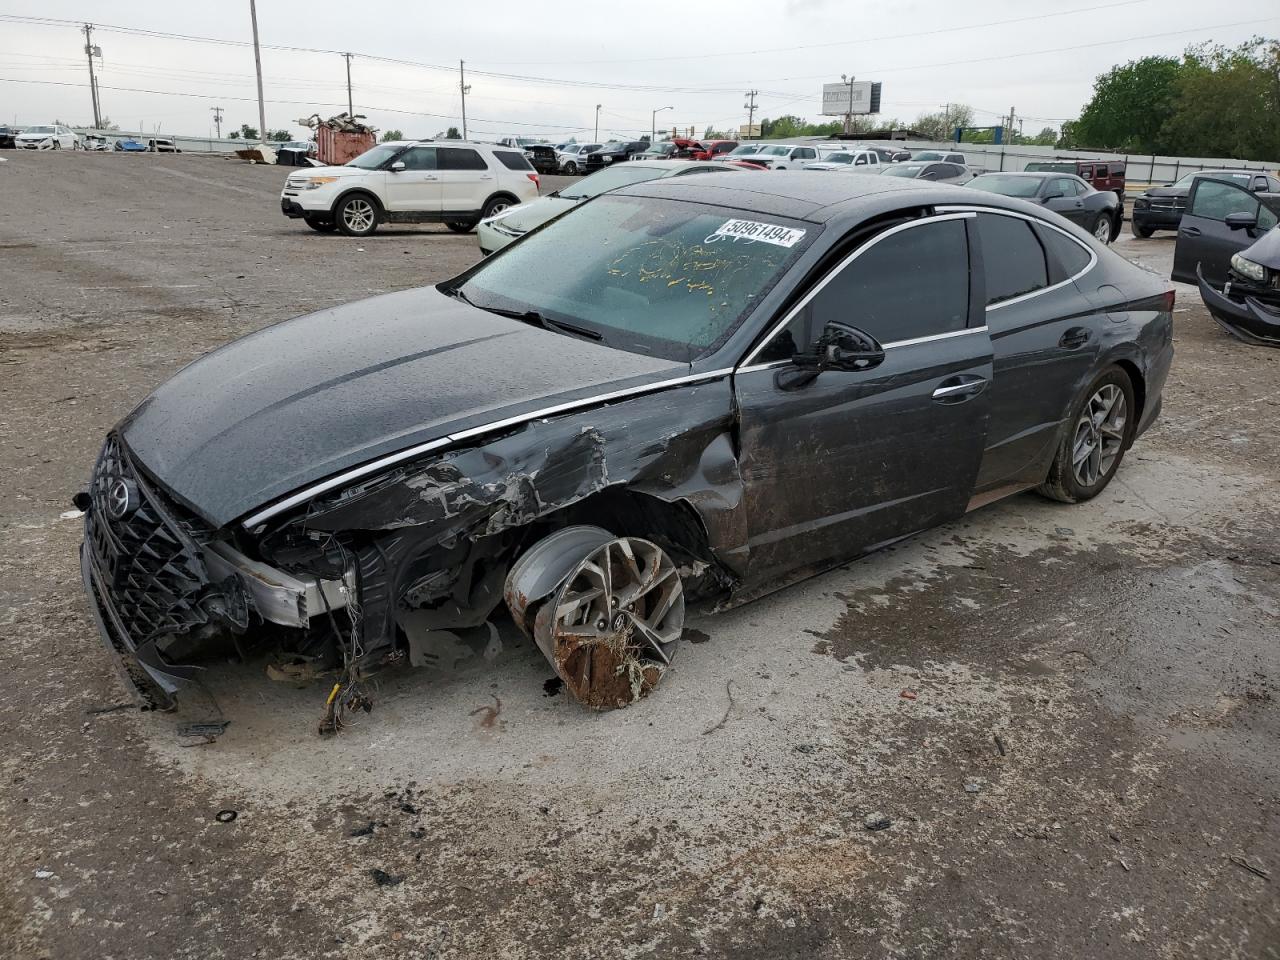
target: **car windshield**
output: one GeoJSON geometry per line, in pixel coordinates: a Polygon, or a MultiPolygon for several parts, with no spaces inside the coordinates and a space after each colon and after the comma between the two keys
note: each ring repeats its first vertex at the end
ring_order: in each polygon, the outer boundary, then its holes
{"type": "Polygon", "coordinates": [[[642,182],[663,177],[668,171],[648,166],[629,164],[608,167],[586,177],[560,192],[560,196],[566,199],[577,200],[590,198],[619,188],[634,183],[642,182]]]}
{"type": "Polygon", "coordinates": [[[922,161],[939,161],[943,159],[943,153],[936,151],[921,151],[923,152],[913,153],[912,159],[922,161]]]}
{"type": "Polygon", "coordinates": [[[649,146],[645,153],[662,154],[666,154],[676,151],[676,146],[673,142],[664,141],[649,146]]]}
{"type": "Polygon", "coordinates": [[[608,194],[582,206],[574,214],[554,221],[475,268],[459,286],[445,285],[440,288],[481,308],[542,318],[553,328],[557,321],[587,330],[614,348],[680,361],[691,361],[722,341],[758,303],[817,233],[815,225],[770,215],[759,221],[744,219],[744,211],[696,203],[608,194]]]}
{"type": "Polygon", "coordinates": [[[1034,162],[1026,165],[1025,169],[1030,172],[1050,172],[1069,173],[1074,174],[1077,166],[1073,163],[1063,162],[1034,162]]]}
{"type": "Polygon", "coordinates": [[[854,156],[848,153],[833,153],[824,158],[824,162],[843,164],[849,164],[853,162],[854,156]]]}
{"type": "Polygon", "coordinates": [[[403,149],[401,145],[380,145],[374,147],[358,157],[350,161],[346,165],[352,167],[370,170],[379,168],[403,149]]]}
{"type": "Polygon", "coordinates": [[[903,163],[886,167],[883,171],[884,175],[912,178],[916,177],[925,169],[928,164],[922,163],[903,163]]]}
{"type": "Polygon", "coordinates": [[[777,145],[773,146],[768,146],[763,148],[759,151],[760,155],[779,156],[784,156],[788,154],[791,148],[786,146],[777,145]]]}
{"type": "Polygon", "coordinates": [[[739,146],[728,153],[727,156],[740,156],[758,154],[762,148],[757,144],[746,144],[739,146]]]}
{"type": "Polygon", "coordinates": [[[51,134],[55,132],[53,126],[34,126],[26,129],[24,132],[34,134],[51,134]]]}
{"type": "Polygon", "coordinates": [[[1013,197],[1035,197],[1041,183],[1041,178],[1032,177],[1001,175],[984,175],[970,181],[968,186],[985,191],[1013,197]]]}

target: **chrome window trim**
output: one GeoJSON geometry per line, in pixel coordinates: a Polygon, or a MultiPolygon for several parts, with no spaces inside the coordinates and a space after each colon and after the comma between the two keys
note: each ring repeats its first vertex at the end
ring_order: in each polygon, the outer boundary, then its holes
{"type": "MultiPolygon", "coordinates": [[[[738,370],[750,366],[757,355],[790,323],[793,318],[839,274],[861,255],[886,238],[922,225],[976,217],[976,212],[960,211],[913,220],[884,231],[853,251],[825,274],[819,282],[779,320],[754,349],[749,352],[738,364],[738,370]]],[[[967,328],[962,331],[953,331],[949,335],[967,332],[976,328],[967,328]]],[[[898,341],[898,345],[909,341],[898,341]]]]}
{"type": "MultiPolygon", "coordinates": [[[[956,331],[951,331],[943,333],[882,344],[882,348],[887,351],[893,349],[962,336],[987,332],[989,328],[985,325],[978,327],[971,327],[956,331]]],[[[791,360],[777,360],[763,363],[741,366],[734,371],[735,375],[761,371],[789,365],[791,360]]]]}
{"type": "Polygon", "coordinates": [[[1075,274],[1062,281],[998,303],[987,305],[985,309],[987,313],[1043,295],[1073,283],[1093,269],[1098,263],[1097,254],[1091,247],[1067,231],[1042,219],[1018,212],[996,208],[954,204],[936,207],[936,209],[971,211],[975,215],[979,213],[1000,215],[1023,220],[1056,231],[1082,248],[1090,255],[1090,261],[1086,266],[1075,274]]]}
{"type": "Polygon", "coordinates": [[[251,514],[240,523],[243,528],[249,530],[270,519],[319,495],[406,460],[495,431],[611,401],[660,391],[672,387],[720,379],[733,373],[733,368],[722,368],[609,392],[545,407],[523,414],[494,421],[419,444],[356,467],[305,488],[251,514]]]}

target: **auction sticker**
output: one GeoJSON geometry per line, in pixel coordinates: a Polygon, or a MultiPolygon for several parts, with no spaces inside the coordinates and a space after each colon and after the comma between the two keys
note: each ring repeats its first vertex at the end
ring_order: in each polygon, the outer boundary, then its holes
{"type": "Polygon", "coordinates": [[[807,231],[761,222],[738,219],[732,219],[725,222],[706,238],[706,242],[716,242],[722,239],[741,240],[749,242],[762,242],[789,248],[793,246],[803,238],[807,231]]]}

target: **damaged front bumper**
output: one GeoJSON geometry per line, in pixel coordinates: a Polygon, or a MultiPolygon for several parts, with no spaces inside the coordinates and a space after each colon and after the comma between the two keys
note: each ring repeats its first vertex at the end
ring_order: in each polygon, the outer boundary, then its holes
{"type": "Polygon", "coordinates": [[[1197,279],[1202,299],[1212,318],[1230,334],[1247,343],[1276,347],[1280,347],[1280,289],[1256,285],[1234,276],[1219,290],[1209,283],[1197,266],[1197,279]]]}
{"type": "Polygon", "coordinates": [[[337,579],[303,579],[252,559],[199,526],[192,518],[179,518],[175,505],[166,501],[134,468],[120,441],[112,436],[102,451],[88,491],[76,501],[85,511],[84,539],[80,551],[82,578],[100,638],[141,706],[166,709],[181,686],[198,678],[201,666],[180,662],[216,638],[243,634],[253,619],[306,630],[312,617],[327,616],[347,606],[354,589],[354,572],[337,579]]]}

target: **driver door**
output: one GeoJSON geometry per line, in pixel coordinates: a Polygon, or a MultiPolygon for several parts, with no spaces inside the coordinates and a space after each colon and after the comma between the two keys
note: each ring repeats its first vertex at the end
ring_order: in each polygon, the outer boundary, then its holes
{"type": "Polygon", "coordinates": [[[1180,222],[1175,246],[1172,279],[1186,283],[1197,284],[1196,269],[1200,267],[1206,280],[1219,287],[1226,281],[1231,255],[1249,246],[1265,231],[1276,225],[1278,216],[1252,192],[1232,182],[1205,177],[1197,177],[1192,184],[1186,210],[1180,222]],[[1258,222],[1255,230],[1232,229],[1225,221],[1228,216],[1235,213],[1255,214],[1258,222]]]}
{"type": "Polygon", "coordinates": [[[973,308],[969,269],[968,214],[949,214],[892,227],[870,238],[813,285],[782,328],[749,355],[734,376],[742,448],[740,462],[749,535],[749,579],[754,586],[790,580],[868,552],[894,540],[963,514],[974,491],[985,445],[989,413],[988,386],[992,376],[992,349],[981,308],[973,308]],[[859,371],[824,370],[808,382],[796,377],[795,354],[811,352],[827,322],[846,323],[875,338],[883,348],[883,361],[859,371]]]}
{"type": "Polygon", "coordinates": [[[437,149],[433,147],[413,147],[396,157],[396,162],[403,162],[405,168],[397,170],[389,169],[376,175],[385,177],[385,196],[388,211],[396,213],[411,213],[415,212],[438,213],[442,207],[442,186],[437,165],[437,149]]]}
{"type": "Polygon", "coordinates": [[[1086,219],[1084,204],[1079,184],[1074,180],[1066,177],[1047,180],[1042,188],[1047,196],[1060,195],[1044,202],[1045,207],[1073,222],[1083,226],[1086,219]]]}

